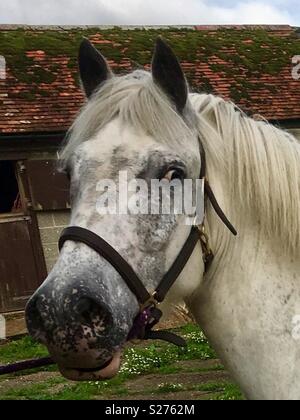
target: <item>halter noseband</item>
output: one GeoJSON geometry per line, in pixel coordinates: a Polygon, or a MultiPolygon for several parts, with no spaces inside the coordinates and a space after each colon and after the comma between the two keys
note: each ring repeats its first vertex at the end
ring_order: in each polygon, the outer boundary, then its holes
{"type": "MultiPolygon", "coordinates": [[[[172,343],[182,347],[186,346],[185,340],[167,331],[152,331],[153,327],[159,322],[162,316],[162,311],[158,309],[158,305],[163,302],[167,294],[183,270],[190,258],[199,240],[200,241],[206,273],[215,257],[209,245],[209,240],[205,231],[204,222],[199,226],[193,226],[190,234],[182,249],[170,269],[164,276],[159,285],[153,293],[149,293],[136,273],[132,268],[115,249],[102,238],[91,231],[80,227],[69,227],[64,230],[59,240],[59,249],[60,251],[66,241],[71,241],[83,243],[95,251],[110,263],[116,270],[124,280],[130,290],[136,297],[140,305],[140,311],[134,322],[133,327],[128,337],[128,340],[139,339],[161,339],[172,343]]],[[[200,179],[204,179],[204,185],[205,201],[209,200],[217,214],[227,228],[231,231],[234,236],[238,234],[225,215],[219,205],[206,177],[206,158],[204,149],[200,141],[201,168],[200,179]]]]}

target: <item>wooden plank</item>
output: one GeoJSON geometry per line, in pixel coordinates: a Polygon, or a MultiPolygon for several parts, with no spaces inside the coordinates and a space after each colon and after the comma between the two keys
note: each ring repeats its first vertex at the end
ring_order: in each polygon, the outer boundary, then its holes
{"type": "Polygon", "coordinates": [[[1,239],[0,244],[0,312],[5,312],[23,310],[28,299],[40,285],[43,279],[39,278],[38,272],[36,268],[36,262],[30,233],[29,222],[25,220],[21,221],[9,222],[0,224],[0,235],[1,239]]]}

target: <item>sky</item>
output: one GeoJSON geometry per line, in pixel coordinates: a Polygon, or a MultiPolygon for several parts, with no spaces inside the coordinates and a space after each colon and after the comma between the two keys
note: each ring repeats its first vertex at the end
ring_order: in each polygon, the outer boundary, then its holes
{"type": "Polygon", "coordinates": [[[243,0],[239,1],[225,0],[217,0],[213,1],[205,0],[0,0],[0,24],[65,25],[156,25],[231,24],[289,24],[300,27],[300,0],[243,0]]]}

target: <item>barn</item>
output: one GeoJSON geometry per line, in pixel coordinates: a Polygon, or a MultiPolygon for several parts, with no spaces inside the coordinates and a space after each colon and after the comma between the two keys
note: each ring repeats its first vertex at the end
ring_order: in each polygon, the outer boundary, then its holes
{"type": "Polygon", "coordinates": [[[198,92],[211,92],[233,101],[248,114],[260,118],[264,118],[290,131],[300,139],[300,71],[298,76],[295,57],[300,56],[300,30],[289,26],[198,26],[176,27],[38,27],[1,25],[0,30],[0,313],[22,311],[29,297],[44,279],[57,258],[57,242],[60,232],[68,223],[69,211],[68,180],[55,170],[55,162],[59,148],[72,121],[84,101],[80,88],[76,60],[78,47],[83,36],[87,37],[102,51],[116,74],[139,68],[149,69],[155,40],[160,34],[171,44],[179,57],[192,89],[198,92]]]}

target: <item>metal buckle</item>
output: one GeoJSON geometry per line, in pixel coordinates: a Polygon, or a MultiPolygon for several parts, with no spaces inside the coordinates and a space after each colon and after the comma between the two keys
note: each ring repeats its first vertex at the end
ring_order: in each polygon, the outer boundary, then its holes
{"type": "Polygon", "coordinates": [[[210,248],[209,243],[209,238],[207,233],[206,232],[205,225],[203,224],[199,226],[199,224],[197,227],[200,233],[200,237],[203,242],[207,248],[210,248]]]}
{"type": "Polygon", "coordinates": [[[141,304],[140,305],[140,313],[144,312],[147,308],[153,307],[156,308],[159,304],[158,300],[156,298],[156,291],[155,291],[151,293],[149,298],[145,303],[141,304]]]}
{"type": "Polygon", "coordinates": [[[200,225],[195,225],[198,230],[200,235],[200,239],[203,255],[203,260],[206,266],[207,269],[209,265],[210,265],[214,257],[213,251],[212,250],[210,246],[210,243],[208,235],[206,231],[204,223],[200,225]]]}

